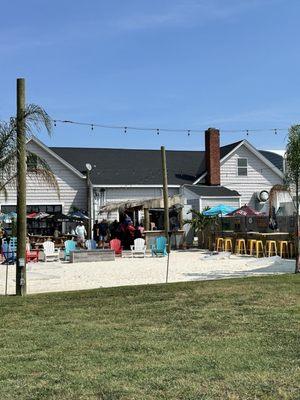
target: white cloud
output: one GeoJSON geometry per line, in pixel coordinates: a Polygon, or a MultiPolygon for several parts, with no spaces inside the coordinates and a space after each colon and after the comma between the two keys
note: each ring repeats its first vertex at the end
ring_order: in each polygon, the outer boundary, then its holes
{"type": "Polygon", "coordinates": [[[139,30],[162,27],[168,28],[170,27],[204,25],[211,21],[230,21],[235,17],[252,9],[259,6],[265,5],[271,2],[276,2],[282,0],[181,0],[172,2],[172,6],[167,8],[161,7],[159,11],[151,12],[147,13],[143,12],[137,13],[112,21],[107,24],[118,31],[124,31],[139,30]]]}

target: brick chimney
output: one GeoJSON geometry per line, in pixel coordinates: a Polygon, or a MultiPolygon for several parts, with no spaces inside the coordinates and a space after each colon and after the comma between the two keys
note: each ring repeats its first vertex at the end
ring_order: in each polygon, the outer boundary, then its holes
{"type": "Polygon", "coordinates": [[[216,185],[214,186],[220,185],[220,137],[219,130],[214,128],[208,128],[205,132],[205,143],[206,165],[207,172],[206,181],[206,185],[216,185]]]}

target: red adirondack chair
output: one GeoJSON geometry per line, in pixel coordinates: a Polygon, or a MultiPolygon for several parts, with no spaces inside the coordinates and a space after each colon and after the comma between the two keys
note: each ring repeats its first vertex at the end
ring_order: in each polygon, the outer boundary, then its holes
{"type": "Polygon", "coordinates": [[[30,248],[30,244],[28,243],[26,243],[26,262],[38,262],[39,260],[39,250],[31,250],[30,248]]]}
{"type": "Polygon", "coordinates": [[[122,254],[122,250],[121,241],[118,239],[114,239],[110,241],[110,249],[114,250],[116,255],[118,254],[122,254]]]}

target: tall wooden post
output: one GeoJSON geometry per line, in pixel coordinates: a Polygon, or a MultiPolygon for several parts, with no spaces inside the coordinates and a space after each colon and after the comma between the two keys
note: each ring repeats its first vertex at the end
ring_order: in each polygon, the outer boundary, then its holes
{"type": "Polygon", "coordinates": [[[88,226],[87,233],[88,239],[91,239],[92,237],[91,233],[92,229],[92,222],[91,197],[91,192],[90,175],[90,171],[87,167],[86,174],[87,193],[87,213],[89,218],[88,221],[88,226]]]}
{"type": "MultiPolygon", "coordinates": [[[[167,173],[166,156],[165,147],[161,145],[162,170],[163,180],[163,189],[164,209],[164,226],[165,234],[166,238],[168,238],[169,226],[169,214],[168,193],[168,188],[167,173]]],[[[169,249],[169,244],[168,247],[169,249]]]]}
{"type": "Polygon", "coordinates": [[[26,173],[27,169],[26,158],[26,140],[25,117],[25,79],[19,77],[17,80],[17,249],[16,272],[16,295],[26,295],[26,236],[27,232],[26,209],[26,173]]]}
{"type": "Polygon", "coordinates": [[[148,208],[144,208],[144,228],[146,231],[150,230],[150,223],[149,210],[148,208]]]}

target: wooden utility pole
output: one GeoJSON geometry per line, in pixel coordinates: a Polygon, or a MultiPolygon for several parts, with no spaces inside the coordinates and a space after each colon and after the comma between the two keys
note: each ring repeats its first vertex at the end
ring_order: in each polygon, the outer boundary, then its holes
{"type": "Polygon", "coordinates": [[[87,233],[88,239],[91,239],[92,237],[91,230],[92,232],[92,223],[91,196],[90,174],[90,171],[87,167],[86,174],[87,192],[87,211],[89,219],[88,220],[88,228],[87,233]]]}
{"type": "Polygon", "coordinates": [[[165,234],[166,238],[168,238],[169,228],[169,214],[168,193],[168,188],[167,173],[166,156],[165,147],[161,145],[162,170],[163,180],[163,189],[164,209],[164,226],[165,234]]]}
{"type": "Polygon", "coordinates": [[[26,236],[27,232],[26,209],[26,173],[27,169],[26,158],[26,140],[25,117],[25,79],[19,77],[17,80],[17,154],[17,248],[16,271],[16,295],[26,295],[26,236]]]}
{"type": "Polygon", "coordinates": [[[165,234],[167,241],[167,251],[168,255],[167,262],[166,279],[166,283],[168,283],[169,268],[170,248],[169,224],[169,209],[168,188],[167,171],[166,156],[165,147],[161,145],[162,170],[163,180],[163,188],[164,210],[164,226],[165,234]]]}

